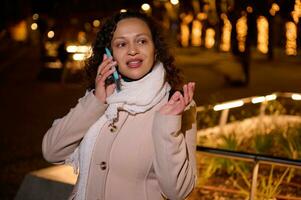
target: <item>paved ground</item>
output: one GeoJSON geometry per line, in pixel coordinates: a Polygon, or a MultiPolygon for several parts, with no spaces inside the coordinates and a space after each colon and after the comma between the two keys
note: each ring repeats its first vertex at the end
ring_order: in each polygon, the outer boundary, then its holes
{"type": "MultiPolygon", "coordinates": [[[[81,84],[69,83],[63,85],[58,82],[54,82],[42,81],[37,79],[42,64],[39,60],[38,51],[36,47],[8,43],[5,48],[0,46],[0,122],[1,120],[0,160],[1,171],[0,178],[0,199],[12,199],[16,192],[25,174],[30,171],[49,166],[43,159],[41,155],[41,142],[43,135],[50,126],[53,120],[64,115],[76,101],[85,92],[81,84]]],[[[227,100],[254,95],[259,95],[268,94],[277,91],[301,92],[301,57],[288,57],[283,55],[281,51],[277,52],[275,60],[271,62],[266,61],[265,56],[253,52],[250,70],[251,77],[249,86],[243,87],[234,87],[225,82],[224,77],[225,74],[235,79],[240,78],[241,74],[239,67],[230,54],[222,54],[211,51],[193,48],[189,49],[176,49],[177,63],[183,70],[187,80],[191,80],[197,83],[196,97],[195,98],[198,105],[220,102],[227,100]]]]}

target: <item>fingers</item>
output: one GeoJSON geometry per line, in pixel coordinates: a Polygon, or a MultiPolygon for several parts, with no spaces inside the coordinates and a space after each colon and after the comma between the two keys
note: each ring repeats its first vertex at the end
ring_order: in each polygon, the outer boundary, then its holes
{"type": "Polygon", "coordinates": [[[105,54],[104,54],[102,63],[99,66],[97,71],[97,75],[102,75],[104,74],[112,68],[112,66],[116,66],[117,62],[112,60],[114,59],[111,57],[108,58],[105,54]]]}
{"type": "Polygon", "coordinates": [[[97,82],[102,82],[100,83],[105,84],[105,80],[111,75],[113,74],[113,73],[116,69],[111,66],[111,69],[110,69],[103,74],[100,75],[102,76],[98,76],[99,78],[98,77],[97,82]]]}
{"type": "Polygon", "coordinates": [[[189,83],[184,85],[183,88],[183,98],[184,96],[185,105],[191,104],[189,103],[192,101],[194,93],[195,87],[195,83],[193,82],[189,82],[189,83]]]}
{"type": "Polygon", "coordinates": [[[169,101],[168,103],[172,105],[174,104],[178,104],[176,105],[177,107],[179,103],[180,104],[185,106],[185,101],[183,95],[178,91],[176,91],[172,96],[169,101]]]}
{"type": "Polygon", "coordinates": [[[188,84],[185,84],[183,87],[183,91],[184,95],[183,93],[185,104],[186,105],[188,105],[189,101],[189,95],[188,88],[188,84]]]}
{"type": "Polygon", "coordinates": [[[116,87],[116,84],[114,83],[109,85],[108,85],[106,89],[106,96],[110,96],[114,91],[116,87]]]}
{"type": "Polygon", "coordinates": [[[117,63],[117,62],[112,60],[112,57],[109,57],[109,58],[104,54],[102,63],[99,66],[97,71],[96,82],[96,83],[100,83],[104,85],[104,82],[108,76],[109,76],[115,71],[115,67],[117,63]]]}
{"type": "Polygon", "coordinates": [[[192,100],[194,95],[195,86],[195,83],[193,82],[189,82],[188,85],[188,90],[189,102],[188,100],[189,104],[192,100]]]}

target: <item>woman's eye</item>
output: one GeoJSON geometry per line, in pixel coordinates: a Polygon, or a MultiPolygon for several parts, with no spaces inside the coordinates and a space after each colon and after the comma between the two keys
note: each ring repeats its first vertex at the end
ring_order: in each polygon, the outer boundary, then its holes
{"type": "Polygon", "coordinates": [[[139,45],[140,44],[144,44],[148,42],[144,39],[142,39],[138,40],[139,45]]]}
{"type": "Polygon", "coordinates": [[[124,42],[120,42],[122,43],[117,43],[116,46],[120,48],[121,47],[123,47],[127,44],[124,42]]]}

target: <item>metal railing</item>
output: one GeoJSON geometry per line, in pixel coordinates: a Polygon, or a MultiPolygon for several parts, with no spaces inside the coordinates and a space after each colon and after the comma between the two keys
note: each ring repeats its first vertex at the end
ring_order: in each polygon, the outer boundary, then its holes
{"type": "MultiPolygon", "coordinates": [[[[264,155],[233,151],[213,148],[200,146],[197,146],[197,151],[203,154],[207,154],[212,156],[240,160],[246,161],[254,163],[253,171],[251,188],[250,193],[250,200],[254,200],[255,198],[258,173],[260,164],[271,164],[275,165],[288,167],[301,168],[301,160],[296,160],[264,155]]],[[[261,103],[260,108],[259,116],[265,115],[265,111],[267,106],[267,102],[275,100],[279,97],[284,98],[288,98],[294,100],[301,101],[301,94],[299,93],[278,92],[269,95],[261,96],[257,96],[249,97],[227,102],[215,105],[203,106],[197,107],[197,112],[201,112],[207,110],[221,111],[219,122],[219,126],[222,131],[228,120],[229,112],[230,109],[240,107],[249,104],[256,104],[261,103]]]]}
{"type": "Polygon", "coordinates": [[[256,189],[258,173],[260,164],[268,164],[289,167],[300,168],[301,170],[301,160],[296,160],[290,159],[271,156],[241,152],[226,150],[207,147],[199,146],[197,146],[197,151],[202,153],[203,154],[212,155],[216,157],[227,158],[236,160],[240,160],[244,161],[253,162],[254,164],[252,178],[250,194],[250,200],[254,200],[256,195],[256,189]]]}

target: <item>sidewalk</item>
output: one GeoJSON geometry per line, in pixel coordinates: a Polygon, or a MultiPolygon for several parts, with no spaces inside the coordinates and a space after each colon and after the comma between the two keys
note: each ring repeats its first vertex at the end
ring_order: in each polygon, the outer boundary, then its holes
{"type": "Polygon", "coordinates": [[[195,98],[198,105],[210,104],[220,102],[251,96],[269,94],[275,92],[301,92],[301,56],[295,57],[291,57],[284,55],[284,53],[280,51],[275,51],[275,59],[272,61],[268,61],[265,55],[263,55],[255,51],[252,52],[250,68],[250,80],[249,85],[242,87],[234,87],[229,85],[224,79],[224,75],[227,75],[235,79],[241,78],[243,74],[239,64],[230,53],[217,53],[212,50],[186,49],[177,49],[178,54],[176,58],[178,66],[183,70],[187,80],[196,82],[197,86],[195,98]]]}

